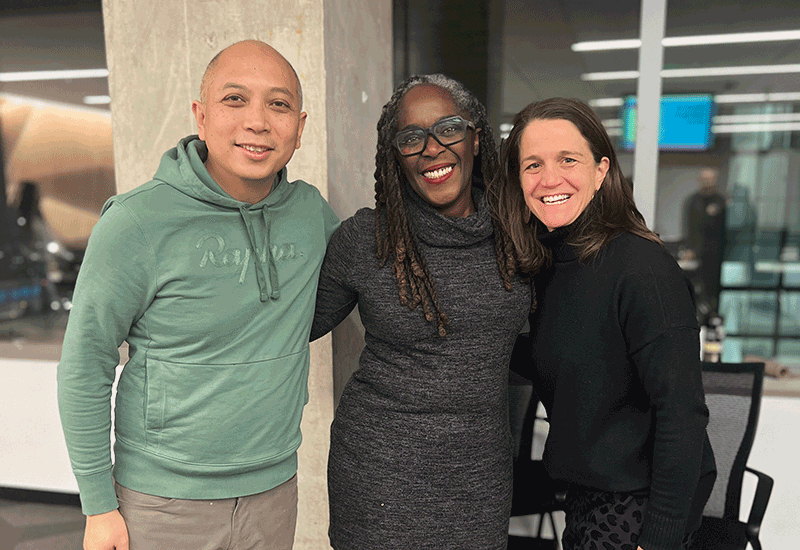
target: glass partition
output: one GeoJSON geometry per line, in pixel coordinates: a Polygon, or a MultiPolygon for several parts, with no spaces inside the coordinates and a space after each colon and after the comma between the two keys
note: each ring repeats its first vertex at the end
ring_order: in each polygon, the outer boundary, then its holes
{"type": "Polygon", "coordinates": [[[98,8],[54,13],[44,10],[32,12],[0,11],[0,61],[0,198],[0,359],[33,359],[58,360],[74,285],[88,238],[106,199],[115,193],[110,112],[108,104],[102,17],[98,8]]]}
{"type": "Polygon", "coordinates": [[[748,356],[779,357],[789,365],[800,367],[798,347],[800,313],[793,290],[800,286],[800,15],[791,1],[776,1],[758,6],[744,0],[711,0],[706,3],[667,1],[662,80],[660,151],[636,151],[636,96],[640,45],[650,37],[640,37],[640,1],[600,2],[567,1],[559,3],[505,0],[503,94],[500,134],[508,133],[514,114],[531,101],[552,96],[578,97],[590,103],[618,143],[618,152],[625,175],[632,176],[635,155],[659,155],[656,182],[632,182],[655,192],[655,218],[648,221],[683,266],[696,288],[700,321],[714,314],[722,315],[727,336],[722,356],[734,362],[748,356]]]}

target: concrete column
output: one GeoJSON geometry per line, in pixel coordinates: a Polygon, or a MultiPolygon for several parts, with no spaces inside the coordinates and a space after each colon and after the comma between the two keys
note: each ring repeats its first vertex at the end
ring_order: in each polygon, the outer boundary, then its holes
{"type": "MultiPolygon", "coordinates": [[[[102,0],[103,7],[112,115],[115,167],[118,192],[125,192],[151,179],[162,154],[184,136],[197,132],[189,104],[199,96],[200,79],[207,63],[219,50],[236,41],[251,38],[263,40],[279,50],[295,67],[304,88],[304,109],[309,113],[301,148],[289,163],[289,178],[300,178],[318,187],[343,219],[361,206],[372,205],[376,122],[391,91],[391,0],[102,0]]],[[[299,475],[300,501],[295,548],[299,550],[328,548],[328,519],[326,469],[330,425],[333,415],[333,360],[331,336],[313,344],[309,385],[310,399],[304,413],[299,475]]]]}

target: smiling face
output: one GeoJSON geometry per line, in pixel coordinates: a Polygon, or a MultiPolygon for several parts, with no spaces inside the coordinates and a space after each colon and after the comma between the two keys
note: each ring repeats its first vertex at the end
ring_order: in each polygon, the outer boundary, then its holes
{"type": "Polygon", "coordinates": [[[276,51],[267,45],[256,41],[248,41],[235,44],[222,52],[213,66],[205,87],[202,101],[193,101],[192,110],[196,118],[199,136],[208,146],[207,170],[217,183],[234,198],[251,203],[257,202],[269,194],[277,173],[286,165],[299,145],[307,113],[300,113],[300,93],[296,76],[286,60],[276,51]]]}
{"type": "Polygon", "coordinates": [[[595,161],[588,142],[572,122],[561,119],[537,119],[531,121],[522,132],[519,151],[520,165],[520,182],[525,202],[529,209],[549,230],[568,225],[575,221],[586,208],[596,191],[600,189],[609,168],[609,158],[603,157],[599,163],[595,161]]]}
{"type": "MultiPolygon", "coordinates": [[[[468,129],[466,140],[444,147],[429,135],[425,147],[420,154],[407,157],[397,157],[408,182],[418,195],[444,215],[452,217],[465,217],[475,211],[471,193],[473,162],[479,151],[478,130],[468,129]]],[[[398,113],[398,131],[413,128],[427,129],[437,122],[445,118],[458,115],[468,119],[468,115],[460,111],[447,91],[431,84],[423,84],[411,88],[402,99],[398,113]]]]}

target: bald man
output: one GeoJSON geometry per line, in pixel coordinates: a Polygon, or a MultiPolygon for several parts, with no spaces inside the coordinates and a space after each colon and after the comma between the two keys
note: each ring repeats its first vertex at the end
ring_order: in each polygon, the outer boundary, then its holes
{"type": "Polygon", "coordinates": [[[297,504],[296,471],[302,409],[307,399],[308,343],[319,271],[329,237],[339,221],[317,189],[302,181],[288,181],[286,165],[299,145],[306,119],[299,79],[287,60],[266,43],[249,40],[227,47],[210,62],[202,81],[200,100],[191,103],[199,135],[186,137],[164,154],[153,181],[109,200],[92,234],[76,286],[58,374],[58,400],[65,436],[86,519],[85,550],[143,550],[290,549],[293,543],[297,504]],[[129,343],[130,357],[121,373],[116,394],[114,464],[110,454],[111,390],[123,340],[129,343]]]}

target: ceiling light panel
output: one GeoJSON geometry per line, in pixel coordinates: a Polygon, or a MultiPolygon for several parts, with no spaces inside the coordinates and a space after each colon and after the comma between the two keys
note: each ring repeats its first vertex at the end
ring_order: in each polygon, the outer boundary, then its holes
{"type": "MultiPolygon", "coordinates": [[[[679,37],[665,37],[662,41],[663,47],[676,47],[697,46],[717,44],[751,43],[800,40],[800,30],[786,30],[779,31],[736,33],[709,35],[702,35],[679,37]]],[[[641,39],[623,39],[619,40],[589,41],[572,44],[571,49],[577,52],[602,51],[630,49],[636,49],[641,47],[641,39]]]]}

